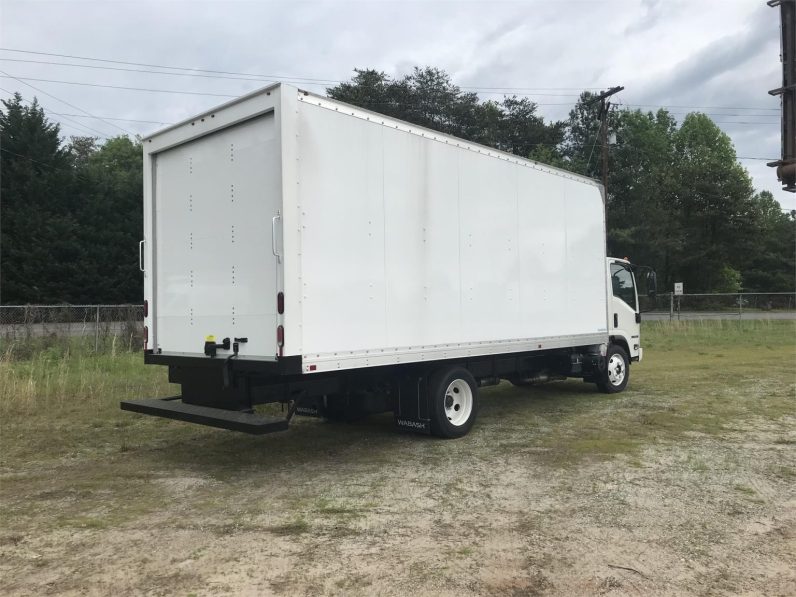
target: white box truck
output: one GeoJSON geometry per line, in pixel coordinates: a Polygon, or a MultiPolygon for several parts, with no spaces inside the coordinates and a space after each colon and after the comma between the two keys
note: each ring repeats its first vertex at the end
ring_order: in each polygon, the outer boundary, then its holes
{"type": "Polygon", "coordinates": [[[122,409],[253,433],[283,430],[296,413],[344,420],[371,413],[393,411],[398,428],[450,437],[466,435],[477,417],[479,388],[507,379],[518,386],[576,376],[610,393],[625,389],[631,361],[641,360],[638,300],[633,268],[626,260],[606,258],[605,209],[601,186],[592,180],[279,83],[230,102],[144,139],[144,238],[139,248],[145,288],[145,363],[169,366],[169,380],[182,386],[180,397],[124,401],[122,409]],[[255,412],[254,406],[272,401],[287,405],[285,418],[267,418],[255,412]]]}

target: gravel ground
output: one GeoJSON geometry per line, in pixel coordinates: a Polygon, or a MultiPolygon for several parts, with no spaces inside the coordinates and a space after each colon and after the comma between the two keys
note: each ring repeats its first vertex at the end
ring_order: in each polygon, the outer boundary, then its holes
{"type": "Polygon", "coordinates": [[[287,433],[255,438],[115,411],[115,399],[40,418],[5,417],[0,492],[0,594],[9,595],[548,595],[796,594],[796,426],[794,346],[772,344],[767,337],[744,334],[746,344],[698,337],[666,339],[648,345],[643,363],[634,366],[628,392],[609,397],[576,380],[519,390],[506,384],[483,391],[479,423],[465,439],[449,441],[396,433],[388,416],[346,426],[302,418],[287,433]]]}

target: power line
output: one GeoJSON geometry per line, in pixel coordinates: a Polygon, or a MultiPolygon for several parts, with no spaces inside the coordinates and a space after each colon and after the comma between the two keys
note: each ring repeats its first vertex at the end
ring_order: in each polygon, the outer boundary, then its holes
{"type": "MultiPolygon", "coordinates": [[[[134,119],[116,117],[102,116],[103,119],[135,123],[166,125],[172,125],[176,123],[170,122],[157,121],[134,119]]],[[[49,110],[46,111],[51,115],[64,117],[87,118],[94,118],[82,114],[60,113],[49,110]]],[[[0,90],[12,96],[15,95],[11,91],[1,88],[0,90]]],[[[25,98],[21,98],[29,103],[33,103],[31,101],[25,98]]]]}
{"type": "Polygon", "coordinates": [[[673,105],[665,106],[649,104],[632,104],[628,103],[627,106],[636,107],[647,107],[670,108],[695,109],[699,110],[703,109],[708,110],[718,109],[723,110],[749,110],[772,111],[779,112],[779,108],[749,107],[736,107],[708,106],[699,106],[673,105]]]}
{"type": "MultiPolygon", "coordinates": [[[[153,124],[166,125],[171,125],[176,123],[170,122],[155,121],[147,120],[131,119],[115,117],[103,116],[104,119],[111,120],[135,123],[153,124]]],[[[75,114],[67,114],[61,113],[51,112],[49,113],[53,115],[64,116],[69,116],[81,118],[91,118],[85,115],[75,114]]]]}
{"type": "Polygon", "coordinates": [[[343,81],[328,79],[289,76],[259,74],[186,67],[151,64],[81,56],[7,48],[0,48],[0,50],[14,52],[58,57],[74,59],[145,67],[175,70],[192,71],[200,73],[205,73],[257,77],[265,79],[290,79],[298,81],[313,82],[321,84],[339,83],[343,81]]]}
{"type": "MultiPolygon", "coordinates": [[[[61,117],[74,124],[72,125],[67,125],[62,122],[58,123],[63,126],[68,126],[80,132],[80,129],[75,127],[75,125],[89,131],[91,133],[95,133],[99,134],[100,138],[107,139],[107,135],[103,132],[88,126],[65,116],[61,117]]],[[[35,102],[20,95],[21,99],[31,105],[34,105],[35,102]]],[[[12,96],[15,94],[1,87],[0,90],[5,92],[12,96]]],[[[40,104],[38,105],[45,111],[45,107],[40,104]]],[[[46,111],[52,114],[54,113],[47,109],[46,111]]]]}
{"type": "MultiPolygon", "coordinates": [[[[197,77],[212,79],[234,80],[267,83],[277,82],[292,83],[300,85],[313,85],[326,86],[335,83],[341,83],[344,81],[331,81],[327,83],[316,83],[288,78],[280,78],[274,77],[264,78],[257,75],[236,76],[220,75],[212,75],[188,72],[167,72],[143,69],[132,69],[104,66],[78,64],[49,61],[26,60],[0,57],[0,61],[7,61],[34,64],[83,68],[131,73],[152,74],[168,76],[197,77]]],[[[519,91],[529,92],[518,95],[558,97],[579,97],[580,93],[546,93],[546,91],[559,91],[593,89],[599,88],[562,88],[504,87],[480,87],[458,86],[459,89],[472,90],[482,94],[497,95],[505,95],[519,91]]]]}
{"type": "MultiPolygon", "coordinates": [[[[239,95],[221,94],[209,92],[199,92],[179,90],[168,90],[160,89],[110,85],[94,83],[48,79],[28,77],[12,77],[9,75],[4,75],[22,81],[35,81],[95,87],[137,91],[160,93],[167,93],[191,95],[209,96],[230,98],[239,97],[239,95]]],[[[577,95],[569,94],[527,93],[519,95],[528,96],[570,97],[577,97],[577,95]]],[[[252,79],[245,79],[254,82],[262,82],[252,79]]],[[[497,92],[484,92],[487,93],[499,93],[497,92]]]]}
{"type": "MultiPolygon", "coordinates": [[[[99,120],[128,134],[134,135],[136,133],[107,121],[114,120],[152,124],[170,124],[157,121],[150,121],[115,118],[104,118],[96,116],[80,108],[25,82],[29,80],[68,84],[94,87],[147,92],[170,93],[188,95],[198,95],[231,98],[239,97],[235,95],[174,90],[170,90],[116,86],[91,83],[19,77],[15,77],[0,70],[1,76],[14,79],[71,107],[84,112],[86,116],[60,114],[50,111],[54,115],[83,117],[87,117],[99,120]]],[[[778,125],[780,121],[727,121],[713,120],[715,124],[748,126],[771,125],[778,125]]],[[[764,110],[763,108],[737,107],[699,107],[695,106],[694,109],[751,110],[755,109],[764,110]]],[[[767,117],[774,116],[767,114],[733,114],[713,113],[712,116],[767,117]]],[[[398,106],[417,106],[413,104],[398,102],[372,102],[368,105],[374,106],[378,104],[398,106]]],[[[71,121],[100,135],[104,138],[107,138],[104,133],[77,122],[71,121]]],[[[664,106],[634,104],[621,104],[628,107],[641,106],[665,108],[669,108],[664,106]]],[[[537,103],[537,105],[572,105],[570,104],[549,104],[537,103]]],[[[670,106],[681,108],[688,108],[688,106],[670,106]]]]}
{"type": "Polygon", "coordinates": [[[711,119],[714,124],[735,125],[751,125],[755,126],[762,125],[774,125],[779,126],[781,122],[763,122],[759,121],[755,122],[743,121],[718,121],[711,119]]]}
{"type": "MultiPolygon", "coordinates": [[[[277,80],[287,82],[292,81],[322,85],[341,83],[346,81],[332,79],[238,72],[145,63],[36,51],[0,47],[1,51],[39,55],[124,65],[173,70],[189,71],[195,73],[208,73],[216,75],[231,75],[235,77],[246,77],[238,80],[249,80],[256,81],[260,79],[271,81],[277,80]]],[[[504,91],[542,91],[589,90],[604,89],[604,87],[523,87],[501,86],[457,86],[461,89],[466,89],[488,93],[503,94],[504,91]]],[[[779,112],[779,108],[749,107],[716,107],[694,106],[667,106],[673,108],[759,110],[779,112]]],[[[42,61],[27,61],[19,59],[2,58],[1,60],[11,60],[23,62],[29,62],[93,68],[101,68],[90,65],[67,64],[42,61]]],[[[156,71],[121,69],[117,70],[161,74],[186,74],[184,73],[164,73],[156,71]]],[[[578,95],[568,94],[564,95],[531,93],[516,95],[547,95],[565,97],[577,97],[578,95]]],[[[625,104],[634,107],[668,107],[652,104],[625,104]]],[[[567,104],[538,104],[541,105],[571,105],[567,104]]]]}
{"type": "MultiPolygon", "coordinates": [[[[290,80],[308,84],[325,85],[342,83],[346,81],[327,78],[302,77],[290,75],[276,75],[205,69],[192,67],[183,67],[168,65],[162,65],[64,54],[6,48],[0,48],[0,50],[12,52],[73,59],[152,68],[188,71],[194,73],[209,73],[213,75],[231,75],[232,77],[222,76],[216,78],[228,78],[247,77],[241,80],[253,80],[260,79],[286,81],[290,80]]],[[[571,90],[578,91],[603,89],[603,87],[523,87],[501,86],[459,86],[460,89],[465,89],[491,91],[532,91],[571,90]]],[[[33,63],[49,64],[93,68],[106,68],[110,70],[130,70],[128,69],[113,69],[109,67],[99,67],[95,66],[19,59],[3,58],[0,60],[33,63]]],[[[185,74],[183,73],[163,73],[159,71],[139,70],[133,70],[129,72],[147,72],[159,74],[185,74]]]]}
{"type": "Polygon", "coordinates": [[[1,70],[0,71],[1,76],[14,79],[60,102],[89,116],[118,129],[127,134],[135,135],[133,132],[97,117],[76,105],[72,104],[38,88],[25,82],[23,79],[15,77],[1,70]]]}
{"type": "MultiPolygon", "coordinates": [[[[317,81],[318,86],[344,82],[339,80],[296,77],[283,77],[276,75],[260,75],[252,73],[242,73],[231,71],[219,71],[204,69],[158,65],[86,57],[70,55],[0,48],[0,50],[35,54],[130,65],[147,66],[155,68],[192,71],[198,73],[213,73],[229,75],[241,75],[241,77],[214,76],[209,78],[219,78],[258,82],[280,81],[307,84],[311,81],[317,81]]],[[[101,87],[140,91],[223,97],[238,97],[233,95],[173,90],[152,89],[103,85],[99,84],[45,79],[27,78],[26,80],[101,87]]],[[[469,89],[485,94],[508,95],[504,91],[537,90],[579,90],[600,89],[596,87],[572,87],[568,88],[544,87],[493,87],[459,86],[459,89],[469,89]]],[[[182,76],[203,76],[184,73],[165,73],[157,71],[133,69],[122,69],[45,61],[29,61],[18,59],[0,58],[2,60],[113,70],[117,71],[182,76]]],[[[749,107],[694,106],[667,106],[651,104],[623,104],[632,107],[673,108],[693,109],[754,110],[779,112],[779,108],[749,107]]],[[[513,93],[520,96],[563,97],[579,97],[579,94],[535,93],[513,93]]],[[[542,103],[534,102],[538,105],[572,105],[568,103],[542,103]]]]}
{"type": "MultiPolygon", "coordinates": [[[[20,78],[5,74],[4,71],[0,71],[0,77],[8,77],[13,78],[21,82],[33,80],[32,81],[56,83],[74,85],[125,90],[162,93],[168,93],[188,95],[212,96],[217,97],[232,98],[239,97],[239,95],[197,92],[178,90],[168,90],[109,85],[81,82],[56,80],[26,77],[20,78]]],[[[66,104],[77,109],[81,109],[70,104],[66,104]]]]}
{"type": "Polygon", "coordinates": [[[41,161],[35,159],[29,156],[21,154],[14,152],[0,146],[0,151],[2,151],[18,157],[24,158],[53,170],[60,171],[64,170],[56,167],[41,161]]]}
{"type": "Polygon", "coordinates": [[[252,75],[246,76],[211,75],[199,73],[183,72],[167,72],[144,69],[133,69],[105,66],[68,63],[49,61],[26,60],[22,59],[0,58],[0,61],[7,61],[25,63],[72,67],[133,73],[154,74],[169,76],[198,77],[203,78],[247,81],[258,82],[273,82],[277,80],[284,82],[290,82],[305,85],[310,84],[326,86],[330,83],[313,83],[292,79],[277,79],[273,77],[267,78],[252,75]]]}

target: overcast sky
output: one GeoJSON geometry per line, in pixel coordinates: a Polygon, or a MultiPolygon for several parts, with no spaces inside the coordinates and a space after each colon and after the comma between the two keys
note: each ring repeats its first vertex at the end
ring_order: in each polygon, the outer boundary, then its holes
{"type": "MultiPolygon", "coordinates": [[[[414,65],[433,65],[447,70],[460,87],[517,89],[517,93],[528,94],[548,119],[564,119],[581,89],[625,85],[618,102],[650,109],[667,105],[678,119],[694,109],[708,113],[730,135],[757,188],[771,190],[784,207],[796,210],[796,195],[782,191],[767,160],[780,158],[779,100],[766,92],[781,85],[779,12],[758,0],[569,0],[390,2],[181,2],[0,0],[0,73],[27,79],[37,90],[9,77],[0,77],[0,88],[31,98],[35,95],[67,134],[93,134],[78,123],[110,136],[126,131],[143,134],[159,129],[159,124],[113,120],[109,118],[174,122],[241,94],[261,86],[265,82],[128,72],[16,61],[46,61],[128,69],[141,67],[8,51],[14,49],[141,63],[259,74],[301,82],[300,86],[320,93],[331,82],[348,79],[354,67],[373,67],[397,76],[410,71],[414,65]],[[220,95],[197,95],[126,90],[73,85],[52,80],[220,95]],[[86,112],[107,121],[84,117],[86,112]]],[[[482,97],[499,98],[501,94],[483,92],[482,97]]]]}

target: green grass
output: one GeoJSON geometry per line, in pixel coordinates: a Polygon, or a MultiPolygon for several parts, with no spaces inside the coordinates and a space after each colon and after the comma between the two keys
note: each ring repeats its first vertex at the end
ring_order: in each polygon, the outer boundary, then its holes
{"type": "Polygon", "coordinates": [[[684,441],[694,434],[716,437],[761,419],[774,420],[796,415],[794,364],[796,360],[796,323],[789,321],[691,321],[645,323],[642,330],[645,360],[631,367],[631,380],[627,391],[618,395],[595,394],[592,385],[569,381],[528,391],[501,384],[485,401],[487,408],[480,421],[495,429],[497,443],[506,449],[543,448],[541,454],[557,465],[576,464],[585,459],[601,459],[624,455],[633,456],[649,444],[684,441]],[[534,440],[499,434],[505,427],[534,430],[534,440]]]}
{"type": "Polygon", "coordinates": [[[127,434],[127,428],[141,430],[141,421],[118,410],[118,401],[129,398],[162,397],[179,393],[179,387],[169,385],[165,369],[144,366],[142,353],[110,350],[96,355],[78,343],[55,346],[50,346],[19,359],[12,346],[8,346],[0,359],[0,415],[3,449],[1,458],[8,464],[21,460],[73,456],[101,451],[110,443],[123,452],[129,444],[137,441],[137,433],[127,434]]]}

